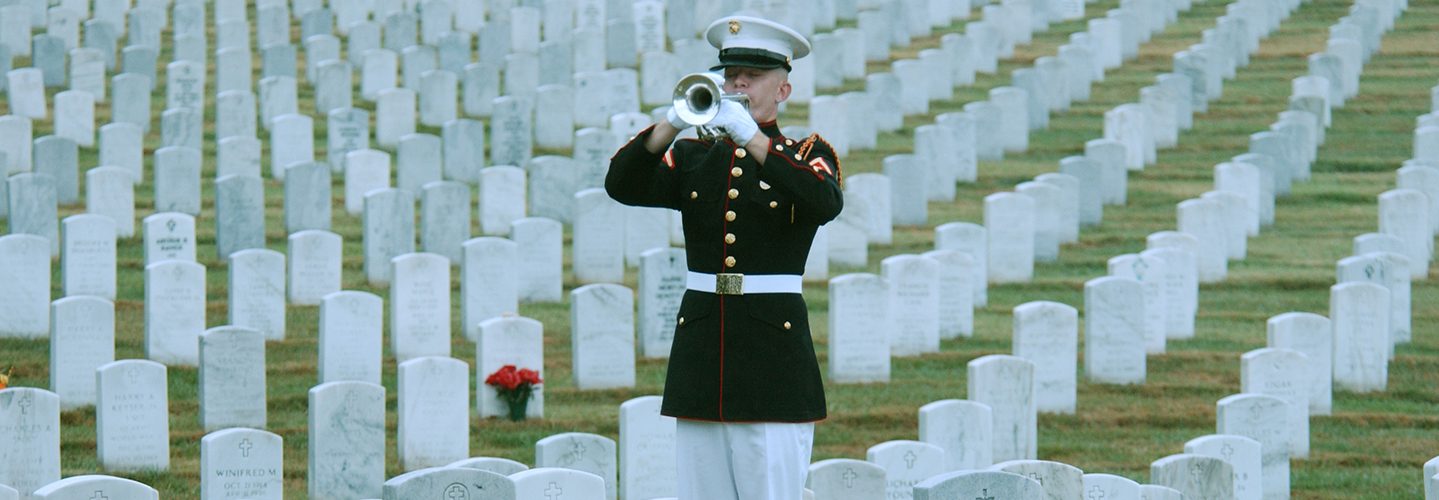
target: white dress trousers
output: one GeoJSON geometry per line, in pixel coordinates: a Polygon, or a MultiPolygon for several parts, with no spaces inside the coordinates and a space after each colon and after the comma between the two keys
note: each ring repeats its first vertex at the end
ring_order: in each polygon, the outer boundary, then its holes
{"type": "Polygon", "coordinates": [[[681,419],[676,421],[676,440],[678,500],[802,500],[812,450],[814,423],[721,423],[681,419]]]}

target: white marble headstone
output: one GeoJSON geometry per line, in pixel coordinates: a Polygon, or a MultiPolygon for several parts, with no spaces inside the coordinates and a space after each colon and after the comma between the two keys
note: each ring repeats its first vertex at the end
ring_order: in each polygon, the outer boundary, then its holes
{"type": "Polygon", "coordinates": [[[1086,378],[1092,382],[1115,384],[1143,384],[1146,378],[1143,285],[1136,280],[1111,276],[1089,280],[1085,285],[1085,332],[1084,363],[1086,378]]]}
{"type": "Polygon", "coordinates": [[[928,403],[919,409],[919,440],[938,446],[945,451],[945,471],[971,470],[985,468],[993,464],[993,412],[987,404],[972,401],[948,399],[928,403]]]}
{"type": "Polygon", "coordinates": [[[397,400],[397,443],[400,467],[407,471],[444,465],[469,456],[469,365],[463,361],[443,356],[430,356],[411,359],[398,365],[397,400]]]}
{"type": "Polygon", "coordinates": [[[200,337],[199,399],[201,426],[209,431],[231,427],[263,428],[267,425],[266,368],[265,338],[262,333],[254,329],[237,326],[222,326],[206,330],[200,337]]]}
{"type": "Polygon", "coordinates": [[[996,462],[1019,459],[1035,459],[1037,452],[1037,409],[1034,394],[1034,363],[1019,357],[1003,355],[988,355],[970,361],[967,366],[968,395],[970,400],[988,405],[993,410],[993,458],[996,462]]]}
{"type": "Polygon", "coordinates": [[[104,469],[113,471],[168,470],[170,462],[170,446],[167,371],[165,366],[152,361],[131,359],[112,362],[97,368],[96,447],[100,464],[104,469]]]}
{"type": "Polygon", "coordinates": [[[349,380],[377,384],[381,381],[381,369],[383,302],[381,298],[368,292],[346,290],[332,293],[325,296],[320,304],[318,334],[318,382],[323,383],[349,380]]]}
{"type": "Polygon", "coordinates": [[[310,389],[307,415],[309,443],[307,479],[309,498],[320,499],[374,498],[381,496],[385,473],[385,387],[371,383],[352,381],[339,381],[320,384],[310,389]]]}
{"type": "Polygon", "coordinates": [[[445,257],[431,253],[409,253],[392,258],[393,280],[390,290],[389,306],[391,349],[397,360],[401,362],[424,356],[449,356],[451,348],[450,263],[445,257]]]}
{"type": "Polygon", "coordinates": [[[1034,362],[1035,397],[1037,410],[1045,413],[1074,414],[1076,405],[1078,330],[1078,311],[1067,304],[1045,301],[1023,303],[1013,309],[1013,355],[1034,362]]]}
{"type": "Polygon", "coordinates": [[[571,295],[572,352],[575,384],[580,389],[595,389],[633,386],[635,382],[635,350],[634,301],[633,292],[624,286],[613,284],[592,284],[575,289],[571,295]]]}

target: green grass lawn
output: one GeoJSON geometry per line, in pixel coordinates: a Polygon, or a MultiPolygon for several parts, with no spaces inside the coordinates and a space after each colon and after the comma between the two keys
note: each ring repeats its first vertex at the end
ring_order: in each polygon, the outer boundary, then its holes
{"type": "MultiPolygon", "coordinates": [[[[1147,482],[1149,462],[1181,451],[1186,440],[1215,432],[1215,401],[1239,390],[1239,355],[1265,345],[1265,319],[1291,310],[1327,314],[1335,262],[1350,253],[1352,237],[1377,230],[1377,194],[1395,186],[1395,170],[1411,155],[1414,118],[1430,110],[1430,88],[1439,82],[1439,4],[1414,2],[1365,69],[1359,96],[1337,110],[1309,182],[1295,185],[1291,196],[1278,200],[1275,225],[1248,241],[1248,259],[1230,263],[1228,280],[1202,286],[1195,339],[1169,342],[1167,353],[1149,357],[1147,382],[1141,386],[1078,385],[1078,413],[1039,417],[1039,458],[1147,482]]],[[[976,336],[942,343],[940,353],[894,360],[890,384],[827,385],[830,418],[817,426],[814,459],[864,458],[866,448],[887,440],[917,438],[917,409],[934,400],[966,397],[966,362],[984,355],[1010,353],[1011,309],[1025,302],[1050,299],[1082,309],[1083,282],[1104,275],[1107,258],[1142,250],[1146,234],[1176,228],[1175,204],[1212,189],[1213,166],[1247,150],[1249,134],[1266,129],[1287,106],[1291,78],[1307,73],[1306,55],[1323,49],[1329,26],[1347,13],[1351,2],[1316,0],[1304,5],[1274,33],[1187,132],[1177,148],[1160,151],[1157,163],[1129,176],[1128,205],[1106,207],[1102,226],[1084,229],[1079,242],[1064,246],[1058,262],[1038,264],[1032,283],[990,287],[988,307],[975,311],[976,336]]],[[[1386,392],[1366,394],[1335,393],[1333,416],[1311,418],[1311,458],[1292,462],[1292,491],[1295,498],[1416,498],[1422,490],[1420,464],[1439,453],[1439,309],[1439,287],[1430,279],[1413,283],[1413,343],[1398,347],[1386,392]]],[[[1095,85],[1091,99],[1051,118],[1049,129],[1032,133],[1028,152],[981,164],[979,182],[961,185],[954,203],[930,203],[930,225],[896,228],[893,245],[872,248],[865,268],[831,267],[831,276],[852,272],[878,273],[883,257],[933,249],[933,226],[952,221],[980,222],[983,197],[1057,168],[1059,158],[1083,153],[1083,142],[1102,136],[1103,112],[1139,98],[1139,89],[1172,68],[1171,54],[1200,41],[1201,31],[1212,27],[1227,1],[1200,2],[1142,48],[1139,55],[1095,85]]],[[[505,457],[530,464],[536,440],[561,432],[589,432],[618,438],[618,405],[630,398],[662,392],[664,360],[640,360],[634,389],[578,391],[570,371],[569,303],[523,304],[520,312],[545,326],[546,419],[515,423],[493,419],[472,421],[470,455],[505,457]]],[[[306,492],[306,392],[316,381],[318,307],[289,307],[287,340],[268,344],[268,429],[285,438],[286,495],[300,499],[306,492]]],[[[973,86],[957,90],[955,100],[931,104],[931,115],[908,117],[898,132],[881,134],[877,150],[853,152],[844,162],[846,173],[879,172],[883,156],[911,151],[913,129],[1009,83],[1009,73],[1057,50],[1084,21],[1057,23],[973,86]]],[[[164,496],[191,497],[199,489],[199,423],[196,369],[170,368],[171,469],[165,473],[121,474],[155,486],[164,496]]],[[[143,358],[143,256],[139,236],[119,243],[116,359],[143,358]]],[[[206,124],[204,210],[197,224],[200,262],[208,267],[208,325],[226,323],[226,266],[214,255],[213,124],[206,124]]],[[[98,472],[93,408],[62,414],[62,463],[64,476],[98,472]]],[[[13,364],[12,386],[48,387],[48,342],[0,339],[0,367],[13,364]]],[[[345,214],[337,177],[333,230],[345,238],[343,288],[389,294],[364,283],[360,218],[345,214]]],[[[396,368],[388,356],[383,370],[388,402],[387,476],[400,474],[395,445],[396,368]]],[[[818,354],[825,363],[828,301],[823,283],[806,286],[818,354]]],[[[266,180],[268,247],[285,252],[280,183],[266,180]]],[[[462,338],[455,272],[453,356],[473,364],[475,346],[462,338]]],[[[962,30],[962,21],[893,54],[898,59],[938,45],[940,34],[962,30]]],[[[156,121],[146,138],[147,158],[160,143],[158,119],[164,96],[161,81],[152,104],[156,121]]],[[[151,213],[152,181],[136,189],[137,219],[151,213]]],[[[807,124],[807,108],[796,103],[781,118],[782,124],[807,124]]],[[[314,115],[313,92],[301,84],[301,111],[314,115]]],[[[325,121],[316,119],[317,158],[324,158],[325,121]]],[[[1101,16],[1118,1],[1104,0],[1088,7],[1088,17],[1101,16]]],[[[84,149],[79,162],[85,170],[97,164],[97,151],[84,149]]],[[[35,137],[51,133],[52,120],[36,121],[35,137]]],[[[96,123],[109,122],[108,106],[99,106],[96,123]]],[[[84,211],[82,206],[61,207],[61,217],[84,211]]],[[[58,264],[51,295],[61,297],[58,264]]],[[[869,72],[887,71],[887,63],[869,63],[869,72]]],[[[862,90],[863,82],[849,81],[843,90],[862,90]]],[[[567,274],[566,291],[578,285],[567,274]]],[[[632,271],[624,284],[637,285],[632,271]]]]}

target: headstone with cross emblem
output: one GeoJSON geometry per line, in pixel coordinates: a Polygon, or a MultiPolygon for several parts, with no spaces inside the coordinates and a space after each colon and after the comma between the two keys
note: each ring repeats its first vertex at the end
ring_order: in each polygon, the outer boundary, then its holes
{"type": "Polygon", "coordinates": [[[1243,436],[1219,434],[1195,438],[1185,443],[1184,453],[1220,458],[1232,466],[1234,474],[1234,492],[1236,500],[1256,500],[1264,498],[1262,486],[1261,446],[1258,441],[1243,436]]]}
{"type": "Polygon", "coordinates": [[[629,400],[619,406],[619,428],[619,495],[625,498],[653,498],[675,495],[677,476],[675,460],[675,418],[660,415],[662,398],[658,396],[643,396],[629,400]]]}
{"type": "Polygon", "coordinates": [[[1261,443],[1261,467],[1264,496],[1268,498],[1284,498],[1290,495],[1290,431],[1288,403],[1279,397],[1261,394],[1236,394],[1220,399],[1217,403],[1216,427],[1217,433],[1245,436],[1261,443]]]}
{"type": "Polygon", "coordinates": [[[8,424],[0,428],[0,463],[0,484],[8,485],[28,493],[44,485],[60,479],[60,399],[56,394],[42,389],[27,387],[13,387],[0,390],[0,421],[8,424]]]}
{"type": "Polygon", "coordinates": [[[1042,460],[1013,460],[994,464],[989,470],[1009,472],[1022,475],[1034,480],[1040,484],[1044,491],[1043,498],[1054,499],[1071,499],[1080,497],[1083,490],[1083,471],[1073,466],[1058,462],[1042,460]]]}
{"type": "Polygon", "coordinates": [[[442,500],[487,500],[491,499],[506,500],[517,499],[514,482],[504,475],[489,471],[470,468],[446,467],[433,467],[413,471],[396,476],[386,481],[383,487],[383,500],[429,499],[442,500]]]}
{"type": "Polygon", "coordinates": [[[398,395],[398,444],[399,460],[402,470],[414,471],[422,468],[440,466],[469,456],[469,365],[463,361],[443,356],[430,356],[412,359],[399,364],[398,395]]]}
{"type": "Polygon", "coordinates": [[[259,429],[236,427],[216,431],[206,434],[200,441],[200,457],[201,499],[243,498],[261,500],[280,500],[283,495],[283,439],[279,435],[259,429]]]}
{"type": "Polygon", "coordinates": [[[471,457],[451,463],[446,465],[446,467],[456,467],[476,469],[492,472],[505,476],[509,476],[522,471],[530,469],[528,465],[510,459],[495,457],[471,457]]]}
{"type": "MultiPolygon", "coordinates": [[[[614,500],[617,494],[616,481],[617,477],[616,446],[614,441],[606,437],[594,434],[570,432],[550,436],[535,442],[535,468],[519,474],[543,475],[539,471],[557,468],[584,472],[601,479],[605,485],[595,491],[604,491],[604,496],[592,497],[614,500]]],[[[524,488],[516,488],[522,498],[546,498],[553,491],[555,500],[568,500],[572,498],[581,498],[581,489],[566,487],[567,481],[551,480],[557,484],[557,488],[541,488],[547,492],[538,496],[524,496],[524,488]],[[576,496],[559,496],[563,494],[576,496]]],[[[518,474],[512,477],[519,484],[518,474]]],[[[572,475],[563,475],[567,478],[576,477],[572,475]]]]}
{"type": "Polygon", "coordinates": [[[170,448],[167,372],[165,365],[146,360],[129,359],[113,362],[97,368],[96,441],[99,462],[104,469],[119,471],[163,471],[168,469],[170,448]]]}
{"type": "Polygon", "coordinates": [[[1411,275],[1409,268],[1412,262],[1408,257],[1396,252],[1385,251],[1360,254],[1342,259],[1336,265],[1337,272],[1336,281],[1340,283],[1351,282],[1366,282],[1378,284],[1388,289],[1390,297],[1389,322],[1390,326],[1388,336],[1391,343],[1388,354],[1392,360],[1394,345],[1409,343],[1412,339],[1412,308],[1411,275]]]}
{"type": "MultiPolygon", "coordinates": [[[[199,385],[200,421],[205,430],[216,430],[231,427],[265,428],[267,421],[265,358],[265,338],[259,330],[237,325],[211,328],[200,335],[200,360],[199,385]]],[[[232,307],[241,307],[232,301],[232,307]]]]}
{"type": "Polygon", "coordinates": [[[1037,410],[1044,413],[1074,414],[1076,405],[1078,330],[1078,311],[1073,307],[1062,303],[1046,301],[1035,301],[1019,305],[1013,309],[1013,354],[1034,363],[1035,398],[1037,410]]]}
{"type": "Polygon", "coordinates": [[[959,471],[935,476],[915,485],[913,499],[918,500],[947,500],[952,499],[969,500],[1032,499],[1045,498],[1045,491],[1037,481],[1023,475],[1000,471],[959,471]]]}
{"type": "Polygon", "coordinates": [[[1278,348],[1261,348],[1244,353],[1241,358],[1241,389],[1243,393],[1265,394],[1281,398],[1288,403],[1288,417],[1286,427],[1289,434],[1289,451],[1293,459],[1307,459],[1309,454],[1309,415],[1310,375],[1308,355],[1295,350],[1278,348]]]}
{"type": "Polygon", "coordinates": [[[886,473],[885,469],[873,463],[851,459],[828,459],[811,464],[808,471],[806,486],[813,491],[816,498],[840,500],[856,500],[885,498],[886,473]]]}
{"type": "Polygon", "coordinates": [[[1110,276],[1089,280],[1085,285],[1085,325],[1084,368],[1087,379],[1094,382],[1113,384],[1143,384],[1146,377],[1146,362],[1144,346],[1144,319],[1143,284],[1134,279],[1110,276]]]}
{"type": "Polygon", "coordinates": [[[1167,262],[1153,255],[1125,254],[1110,258],[1107,262],[1110,276],[1132,279],[1138,281],[1142,286],[1142,335],[1146,354],[1161,354],[1165,352],[1167,324],[1169,316],[1167,262]]]}
{"type": "Polygon", "coordinates": [[[311,388],[309,392],[308,419],[309,438],[307,479],[310,499],[326,499],[375,498],[381,495],[384,480],[385,450],[385,387],[365,382],[341,381],[324,383],[311,388]]]}
{"type": "Polygon", "coordinates": [[[1081,498],[1085,500],[1140,500],[1140,485],[1134,480],[1125,477],[1109,474],[1099,473],[1083,474],[1083,490],[1081,498]]]}
{"type": "Polygon", "coordinates": [[[907,440],[892,440],[872,446],[866,451],[866,461],[885,469],[885,498],[894,499],[912,498],[915,485],[947,470],[945,462],[945,451],[938,446],[924,442],[907,440]]]}
{"type": "Polygon", "coordinates": [[[972,470],[988,467],[992,464],[993,448],[993,410],[986,404],[972,401],[949,399],[926,404],[919,409],[919,436],[921,441],[939,446],[945,453],[945,471],[972,470]]]}
{"type": "Polygon", "coordinates": [[[993,460],[997,462],[1020,459],[1035,459],[1037,452],[1037,412],[1033,391],[1034,363],[1023,358],[1005,355],[988,355],[969,361],[967,369],[968,396],[970,400],[989,405],[993,412],[993,460]]]}
{"type": "Polygon", "coordinates": [[[553,500],[604,500],[608,497],[605,491],[605,481],[595,474],[573,469],[553,467],[537,467],[537,468],[519,472],[509,477],[515,483],[515,498],[520,499],[553,500]]]}
{"type": "Polygon", "coordinates": [[[1338,388],[1359,393],[1385,390],[1387,383],[1389,350],[1393,347],[1387,335],[1374,333],[1389,331],[1390,307],[1390,292],[1381,285],[1365,282],[1349,282],[1332,285],[1330,296],[1330,317],[1333,330],[1333,381],[1338,388]]]}
{"type": "Polygon", "coordinates": [[[134,480],[106,475],[83,475],[71,477],[48,484],[34,491],[32,495],[25,498],[44,499],[129,500],[158,500],[159,494],[154,488],[134,480]]]}
{"type": "Polygon", "coordinates": [[[1185,453],[1168,456],[1155,461],[1150,466],[1150,483],[1176,489],[1186,498],[1200,498],[1214,500],[1234,500],[1233,467],[1227,462],[1219,458],[1185,453]]]}

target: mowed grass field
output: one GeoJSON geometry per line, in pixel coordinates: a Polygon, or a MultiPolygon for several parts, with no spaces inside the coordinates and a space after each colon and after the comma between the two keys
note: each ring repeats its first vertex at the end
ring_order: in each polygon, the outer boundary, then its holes
{"type": "MultiPolygon", "coordinates": [[[[1337,110],[1309,180],[1277,203],[1275,224],[1248,241],[1248,259],[1231,263],[1226,281],[1202,286],[1195,339],[1169,342],[1166,354],[1149,356],[1147,383],[1134,387],[1079,383],[1077,414],[1039,417],[1039,458],[1147,482],[1149,462],[1182,451],[1184,441],[1215,432],[1215,401],[1240,390],[1240,354],[1265,346],[1265,319],[1291,310],[1327,314],[1335,261],[1350,254],[1352,237],[1377,230],[1377,195],[1395,186],[1395,171],[1411,154],[1415,117],[1430,111],[1430,89],[1439,79],[1439,4],[1415,1],[1365,68],[1359,96],[1337,110]]],[[[936,399],[966,398],[966,363],[982,355],[1010,353],[1011,309],[1025,302],[1048,299],[1083,309],[1083,282],[1105,275],[1107,258],[1143,250],[1146,234],[1176,228],[1175,204],[1212,189],[1213,166],[1247,150],[1249,134],[1265,130],[1286,107],[1292,78],[1307,74],[1306,55],[1323,50],[1329,27],[1348,12],[1351,1],[1315,0],[1300,7],[1260,48],[1189,131],[1181,134],[1179,147],[1160,151],[1157,164],[1129,175],[1128,205],[1106,207],[1103,225],[1084,229],[1079,242],[1063,246],[1058,262],[1039,264],[1032,283],[990,287],[988,307],[976,311],[974,338],[943,342],[940,353],[894,360],[888,384],[827,385],[830,418],[817,426],[813,459],[864,458],[866,448],[890,439],[917,439],[917,408],[936,399]]],[[[1413,343],[1398,347],[1386,391],[1367,394],[1335,393],[1333,416],[1311,418],[1311,457],[1291,463],[1294,498],[1416,498],[1422,493],[1421,464],[1439,452],[1439,290],[1434,279],[1413,283],[1413,343]]],[[[1082,154],[1084,141],[1101,137],[1104,111],[1139,98],[1139,89],[1172,68],[1172,54],[1200,41],[1228,2],[1200,1],[1093,89],[1092,98],[1052,117],[1048,130],[1031,133],[1029,152],[981,164],[979,182],[961,185],[955,203],[930,203],[930,225],[896,228],[894,245],[871,248],[865,268],[830,267],[831,276],[852,272],[878,273],[883,257],[933,249],[933,226],[952,221],[982,222],[982,197],[1054,170],[1064,156],[1082,154]]],[[[532,463],[535,441],[560,432],[588,432],[618,438],[618,405],[630,398],[661,393],[666,361],[640,360],[633,390],[576,391],[571,377],[569,303],[523,304],[519,313],[544,323],[547,418],[516,423],[493,419],[471,421],[471,456],[496,456],[532,463]]],[[[306,392],[316,381],[318,307],[289,307],[287,339],[267,345],[268,429],[285,438],[285,488],[290,499],[306,496],[306,392]]],[[[906,118],[903,130],[880,135],[878,150],[854,152],[842,162],[846,173],[877,172],[885,155],[911,152],[913,129],[1009,83],[1009,72],[1055,52],[1085,21],[1056,23],[973,86],[957,90],[955,100],[933,103],[929,115],[906,118]]],[[[171,470],[123,475],[157,487],[165,497],[186,498],[198,495],[200,428],[195,368],[170,368],[171,470]]],[[[143,253],[139,236],[119,242],[116,359],[143,358],[143,253]]],[[[226,265],[214,254],[214,144],[212,123],[206,125],[204,211],[197,223],[200,262],[207,266],[208,326],[226,324],[226,265]]],[[[98,472],[93,408],[62,414],[62,462],[64,476],[98,472]]],[[[0,367],[13,366],[12,386],[49,387],[48,341],[0,339],[0,367]]],[[[345,214],[337,177],[333,230],[344,237],[344,288],[389,295],[364,283],[360,218],[345,214]]],[[[387,477],[401,473],[395,451],[396,368],[386,341],[384,376],[388,402],[387,477]]],[[[286,251],[281,184],[267,179],[267,241],[270,249],[286,251]]],[[[825,284],[806,286],[818,356],[825,364],[828,299],[825,284]]],[[[457,268],[453,275],[453,356],[473,364],[475,347],[462,336],[457,268]]],[[[160,144],[158,117],[165,101],[162,81],[152,99],[155,121],[146,138],[146,160],[160,144]]],[[[939,34],[963,30],[961,21],[892,54],[896,60],[939,45],[939,34]]],[[[137,219],[152,213],[153,178],[136,188],[137,219]]],[[[795,103],[781,117],[781,124],[807,124],[807,108],[795,103]]],[[[315,116],[312,90],[301,84],[301,111],[315,116]]],[[[317,158],[325,157],[325,123],[316,119],[317,158]]],[[[1115,0],[1088,5],[1088,19],[1118,6],[1115,0]]],[[[97,165],[97,150],[81,149],[82,170],[97,165]]],[[[51,133],[54,118],[35,122],[35,137],[51,133]]],[[[61,297],[58,262],[52,277],[52,297],[61,297]]],[[[97,124],[109,122],[108,105],[97,106],[97,124]]],[[[61,217],[83,212],[83,204],[61,208],[61,217]]],[[[869,72],[887,71],[887,63],[870,63],[869,72]]],[[[863,82],[849,81],[844,90],[862,90],[863,82]]],[[[566,272],[566,292],[577,285],[566,272]]],[[[211,94],[206,117],[215,117],[211,94]]],[[[624,284],[637,286],[633,271],[624,284]]]]}

